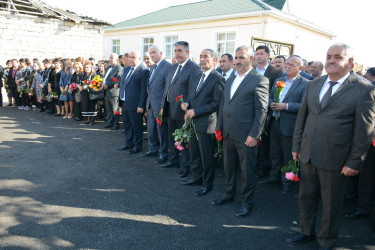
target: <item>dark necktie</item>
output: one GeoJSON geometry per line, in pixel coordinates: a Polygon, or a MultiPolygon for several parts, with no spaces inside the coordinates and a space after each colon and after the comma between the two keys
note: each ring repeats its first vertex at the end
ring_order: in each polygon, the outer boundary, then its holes
{"type": "Polygon", "coordinates": [[[173,82],[176,78],[180,72],[182,68],[182,65],[179,65],[178,69],[172,81],[173,82]]]}
{"type": "Polygon", "coordinates": [[[224,73],[223,76],[224,78],[226,75],[226,73],[224,73]]]}
{"type": "Polygon", "coordinates": [[[331,97],[332,93],[332,87],[339,82],[329,81],[330,86],[329,88],[324,95],[321,100],[320,106],[322,110],[326,105],[327,105],[328,101],[331,97]]]}
{"type": "Polygon", "coordinates": [[[149,80],[149,84],[153,78],[153,77],[155,73],[155,71],[157,67],[156,63],[153,67],[152,72],[151,70],[151,74],[149,80]]]}
{"type": "Polygon", "coordinates": [[[125,80],[125,83],[129,82],[130,79],[133,71],[134,69],[132,66],[125,80]]]}
{"type": "Polygon", "coordinates": [[[197,86],[196,91],[197,94],[203,85],[205,76],[205,75],[203,72],[200,80],[200,81],[197,86]]]}

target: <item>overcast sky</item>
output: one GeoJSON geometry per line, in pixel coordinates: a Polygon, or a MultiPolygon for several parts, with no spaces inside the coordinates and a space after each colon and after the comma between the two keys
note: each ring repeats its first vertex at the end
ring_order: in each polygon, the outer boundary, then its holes
{"type": "MultiPolygon", "coordinates": [[[[338,37],[332,42],[343,42],[347,43],[353,47],[355,51],[355,61],[368,66],[375,66],[375,53],[371,48],[375,37],[372,35],[374,22],[370,19],[374,15],[375,5],[375,1],[371,0],[358,0],[354,1],[350,0],[289,0],[290,11],[297,16],[314,23],[334,33],[338,37]]],[[[187,0],[136,0],[134,1],[108,0],[43,0],[42,1],[53,6],[72,11],[106,21],[113,24],[162,9],[171,6],[199,1],[187,0]]]]}

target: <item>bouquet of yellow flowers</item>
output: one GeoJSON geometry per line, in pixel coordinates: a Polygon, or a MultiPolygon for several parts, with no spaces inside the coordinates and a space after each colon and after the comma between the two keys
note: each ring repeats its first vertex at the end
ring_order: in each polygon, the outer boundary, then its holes
{"type": "Polygon", "coordinates": [[[90,83],[90,88],[96,91],[100,91],[99,90],[102,85],[103,79],[99,76],[101,75],[98,75],[93,78],[93,79],[90,83]]]}

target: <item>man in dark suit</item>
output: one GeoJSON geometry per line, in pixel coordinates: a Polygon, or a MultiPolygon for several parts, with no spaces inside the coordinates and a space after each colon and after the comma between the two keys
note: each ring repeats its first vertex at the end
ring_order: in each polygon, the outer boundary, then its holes
{"type": "MultiPolygon", "coordinates": [[[[286,63],[286,72],[287,76],[277,79],[276,80],[271,90],[269,102],[269,109],[273,110],[269,114],[269,119],[271,123],[270,136],[270,156],[272,164],[272,167],[269,178],[259,182],[262,184],[280,182],[280,171],[283,166],[287,165],[288,162],[293,159],[292,154],[292,150],[293,134],[298,111],[300,107],[305,93],[306,87],[309,81],[298,74],[302,68],[303,62],[299,56],[291,55],[286,63]],[[276,102],[275,90],[277,81],[285,82],[285,86],[280,94],[279,102],[276,102]]],[[[287,180],[283,174],[282,178],[283,184],[283,193],[287,193],[291,190],[292,182],[287,180]]]]}
{"type": "Polygon", "coordinates": [[[130,149],[129,154],[134,154],[139,152],[142,150],[143,132],[143,115],[145,108],[147,96],[147,82],[149,75],[149,70],[141,62],[141,58],[138,52],[134,51],[129,53],[129,62],[130,66],[124,69],[121,81],[118,101],[122,108],[122,118],[125,130],[125,144],[117,148],[123,150],[130,149]]]}
{"type": "Polygon", "coordinates": [[[161,126],[156,122],[157,114],[160,113],[160,109],[167,78],[170,69],[172,64],[163,59],[163,54],[160,48],[156,45],[152,45],[149,50],[150,57],[154,63],[151,67],[150,76],[147,82],[147,91],[148,95],[146,105],[148,112],[147,126],[148,144],[148,151],[140,156],[146,157],[159,155],[158,163],[162,163],[166,161],[168,157],[168,129],[166,121],[161,121],[161,126]]]}
{"type": "Polygon", "coordinates": [[[234,199],[236,187],[236,168],[234,163],[238,155],[241,171],[241,196],[242,206],[235,216],[240,217],[249,215],[254,202],[255,176],[255,171],[257,155],[257,146],[267,114],[269,94],[269,82],[267,78],[259,74],[252,68],[251,64],[254,59],[251,48],[242,46],[236,49],[235,58],[236,75],[228,79],[224,91],[220,106],[217,128],[221,130],[223,134],[223,151],[226,189],[225,193],[211,203],[213,205],[221,205],[234,199]]]}
{"type": "Polygon", "coordinates": [[[119,128],[119,115],[115,115],[114,112],[118,109],[118,105],[119,83],[120,82],[123,68],[117,63],[118,55],[114,53],[112,53],[109,58],[109,65],[107,68],[103,78],[104,86],[103,88],[106,92],[105,98],[106,114],[107,112],[106,126],[103,128],[110,128],[111,130],[115,130],[119,128]],[[117,78],[118,82],[113,81],[114,77],[117,78]]]}
{"type": "Polygon", "coordinates": [[[325,66],[326,71],[328,75],[312,81],[307,85],[306,94],[297,117],[293,140],[293,147],[292,152],[294,160],[301,160],[299,201],[301,232],[286,239],[290,243],[303,243],[316,238],[321,249],[332,249],[339,237],[340,210],[349,177],[357,175],[361,169],[373,134],[375,110],[375,87],[365,80],[350,72],[354,65],[352,50],[347,44],[335,44],[328,49],[325,66]],[[320,199],[322,200],[322,214],[320,228],[316,237],[315,234],[315,225],[320,199]]]}
{"type": "Polygon", "coordinates": [[[186,112],[187,119],[191,119],[194,123],[196,134],[191,136],[189,141],[190,159],[190,166],[192,171],[193,179],[181,182],[181,184],[188,185],[201,185],[201,189],[194,194],[197,196],[205,195],[212,190],[214,175],[214,171],[215,133],[217,117],[217,112],[219,108],[223,89],[226,80],[214,69],[217,62],[217,56],[216,52],[210,49],[204,49],[200,55],[200,65],[203,71],[202,75],[190,80],[188,98],[186,103],[181,104],[181,108],[186,112]]]}
{"type": "MultiPolygon", "coordinates": [[[[179,167],[179,150],[176,149],[174,145],[174,139],[172,135],[175,130],[182,127],[184,123],[184,112],[181,108],[180,103],[176,102],[176,97],[182,95],[185,102],[188,98],[188,92],[189,82],[191,78],[195,79],[196,77],[201,75],[201,71],[200,67],[189,59],[189,44],[184,41],[175,42],[175,57],[178,63],[174,64],[171,68],[168,74],[166,87],[165,88],[161,105],[161,114],[165,109],[168,123],[169,151],[168,161],[160,166],[166,168],[175,167],[173,166],[179,167]]],[[[182,167],[179,175],[181,178],[187,176],[189,172],[189,150],[185,148],[182,152],[182,167]]]]}
{"type": "Polygon", "coordinates": [[[2,94],[3,80],[4,70],[2,66],[0,64],[0,107],[4,106],[3,105],[2,94]]]}
{"type": "Polygon", "coordinates": [[[234,61],[234,59],[232,55],[228,53],[224,54],[223,54],[220,59],[220,67],[221,71],[220,74],[222,74],[226,81],[232,76],[235,74],[235,71],[233,67],[234,61]]]}
{"type": "MultiPolygon", "coordinates": [[[[270,50],[268,46],[262,45],[256,48],[256,52],[255,59],[257,64],[256,71],[269,79],[269,91],[271,91],[274,81],[278,78],[282,77],[282,71],[269,64],[270,50]]],[[[265,126],[265,132],[262,136],[262,140],[261,144],[259,148],[259,155],[257,164],[258,166],[258,176],[262,177],[267,175],[272,166],[270,159],[269,153],[270,149],[270,140],[269,136],[270,132],[270,126],[265,126]]],[[[266,125],[270,125],[269,121],[267,121],[266,125]]]]}

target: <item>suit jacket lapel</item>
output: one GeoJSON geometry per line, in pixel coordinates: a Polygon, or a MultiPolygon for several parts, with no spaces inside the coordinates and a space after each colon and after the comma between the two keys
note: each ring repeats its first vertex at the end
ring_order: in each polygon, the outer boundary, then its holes
{"type": "Polygon", "coordinates": [[[133,71],[132,73],[128,78],[130,79],[126,79],[125,86],[127,86],[134,76],[134,75],[138,73],[141,68],[141,66],[139,65],[134,69],[134,73],[133,71]]]}
{"type": "Polygon", "coordinates": [[[151,73],[152,73],[152,78],[150,82],[149,83],[150,87],[151,85],[151,84],[157,75],[160,71],[160,67],[163,65],[164,61],[161,61],[159,65],[156,67],[156,65],[153,65],[154,69],[153,70],[154,72],[151,72],[150,75],[150,79],[151,77],[151,73]]]}
{"type": "Polygon", "coordinates": [[[327,103],[325,107],[322,110],[328,106],[329,104],[335,100],[341,95],[348,90],[353,86],[353,83],[352,83],[355,78],[351,73],[349,76],[341,85],[331,97],[332,98],[329,98],[327,103]]]}
{"type": "MultiPolygon", "coordinates": [[[[291,94],[297,87],[302,79],[301,78],[298,74],[296,78],[294,81],[286,94],[283,101],[284,101],[290,96],[290,92],[291,94]]],[[[287,77],[285,77],[285,82],[287,79],[287,77]]]]}
{"type": "Polygon", "coordinates": [[[320,92],[328,76],[328,74],[326,77],[322,78],[320,82],[317,84],[316,85],[317,96],[315,100],[316,102],[316,104],[319,110],[320,110],[320,102],[319,98],[320,92]]]}
{"type": "MultiPolygon", "coordinates": [[[[190,65],[190,59],[188,59],[186,63],[182,68],[180,72],[177,74],[176,75],[173,80],[171,84],[172,85],[176,82],[177,78],[185,72],[190,65]]],[[[177,68],[176,69],[178,68],[179,64],[177,64],[177,68]]]]}
{"type": "Polygon", "coordinates": [[[249,79],[252,77],[250,76],[256,72],[257,71],[253,68],[246,76],[242,81],[233,95],[233,96],[230,100],[230,101],[234,99],[235,97],[241,90],[242,89],[246,86],[249,81],[249,79]]]}
{"type": "MultiPolygon", "coordinates": [[[[203,84],[200,88],[198,92],[196,92],[194,97],[195,97],[201,92],[203,88],[205,88],[206,85],[208,85],[212,78],[212,75],[214,71],[213,69],[210,74],[207,77],[203,84]]],[[[196,83],[194,87],[195,87],[194,89],[195,91],[199,83],[200,79],[199,77],[198,83],[196,83]]]]}

